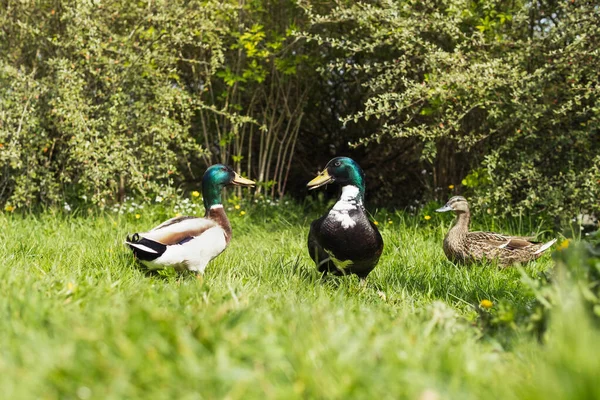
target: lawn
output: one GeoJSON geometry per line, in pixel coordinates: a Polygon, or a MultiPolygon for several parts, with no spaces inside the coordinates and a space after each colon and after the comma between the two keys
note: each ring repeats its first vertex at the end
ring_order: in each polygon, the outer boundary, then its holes
{"type": "MultiPolygon", "coordinates": [[[[230,247],[209,265],[203,278],[177,273],[150,274],[137,265],[123,243],[126,234],[145,230],[173,213],[162,204],[128,213],[100,212],[71,214],[49,210],[40,214],[0,214],[0,293],[0,391],[6,399],[133,399],[372,398],[447,399],[524,398],[583,399],[600,398],[598,345],[600,337],[566,287],[563,301],[556,306],[542,342],[527,329],[524,318],[537,301],[527,277],[537,280],[540,272],[550,270],[554,260],[548,255],[524,267],[501,270],[490,264],[459,268],[446,260],[440,244],[452,217],[433,215],[431,219],[399,213],[375,212],[386,245],[378,266],[362,287],[355,277],[321,279],[308,255],[305,245],[310,219],[326,208],[325,204],[281,205],[229,208],[234,234],[230,247]],[[494,303],[491,311],[478,308],[482,299],[494,303]]],[[[527,234],[536,224],[487,220],[474,228],[489,228],[527,234]]]]}

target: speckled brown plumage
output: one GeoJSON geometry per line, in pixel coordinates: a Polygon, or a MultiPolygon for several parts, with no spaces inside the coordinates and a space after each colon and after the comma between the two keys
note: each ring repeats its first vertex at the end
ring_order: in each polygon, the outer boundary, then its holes
{"type": "Polygon", "coordinates": [[[446,236],[443,243],[443,249],[448,259],[454,262],[468,264],[482,261],[483,259],[496,260],[499,265],[505,267],[517,263],[529,262],[537,258],[557,240],[555,239],[546,243],[531,242],[531,237],[512,236],[491,232],[469,232],[470,212],[466,198],[459,196],[455,196],[443,207],[437,211],[454,211],[457,216],[455,223],[446,236]]]}

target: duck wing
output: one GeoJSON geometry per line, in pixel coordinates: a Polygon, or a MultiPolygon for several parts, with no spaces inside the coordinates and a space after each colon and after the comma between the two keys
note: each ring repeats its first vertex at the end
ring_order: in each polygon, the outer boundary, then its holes
{"type": "Polygon", "coordinates": [[[319,232],[324,219],[324,217],[314,220],[311,224],[310,229],[308,237],[308,248],[309,254],[317,266],[318,272],[325,272],[336,268],[333,263],[330,259],[330,256],[326,253],[319,240],[318,235],[319,232]]]}
{"type": "Polygon", "coordinates": [[[467,240],[470,240],[474,242],[484,243],[491,247],[504,248],[512,250],[521,249],[526,248],[536,243],[531,241],[532,237],[522,237],[505,235],[493,232],[486,232],[476,231],[467,233],[467,240]]]}
{"type": "Polygon", "coordinates": [[[140,233],[139,236],[166,245],[180,244],[182,242],[201,235],[205,231],[218,225],[215,221],[205,218],[183,216],[169,219],[148,232],[140,233]]]}

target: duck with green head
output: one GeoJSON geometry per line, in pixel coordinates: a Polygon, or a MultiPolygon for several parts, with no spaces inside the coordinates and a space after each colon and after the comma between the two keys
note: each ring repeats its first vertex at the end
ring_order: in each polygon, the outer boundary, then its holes
{"type": "Polygon", "coordinates": [[[336,157],[328,162],[324,171],[307,184],[310,189],[314,189],[330,183],[341,185],[342,189],[339,199],[327,214],[311,223],[308,239],[308,246],[310,255],[320,272],[338,275],[355,274],[363,280],[374,269],[381,255],[383,248],[383,240],[377,228],[368,218],[364,206],[365,186],[364,173],[358,164],[353,160],[347,157],[336,157]]]}
{"type": "Polygon", "coordinates": [[[205,209],[205,214],[204,218],[189,216],[179,216],[168,220],[147,232],[133,234],[132,237],[127,236],[126,244],[130,247],[137,259],[151,269],[159,269],[167,267],[189,270],[201,275],[210,261],[224,251],[231,239],[232,229],[223,207],[221,197],[222,189],[226,186],[231,185],[252,186],[255,182],[240,176],[229,167],[221,164],[216,164],[207,169],[202,180],[202,192],[205,209]]]}
{"type": "Polygon", "coordinates": [[[470,212],[467,200],[461,196],[454,196],[442,207],[435,211],[440,212],[454,212],[456,216],[456,221],[444,239],[443,248],[448,260],[455,262],[465,264],[480,262],[484,259],[497,261],[499,266],[508,266],[512,264],[528,262],[537,258],[555,243],[556,239],[545,243],[531,242],[532,237],[523,237],[506,235],[493,232],[483,232],[479,231],[469,232],[470,212]]]}

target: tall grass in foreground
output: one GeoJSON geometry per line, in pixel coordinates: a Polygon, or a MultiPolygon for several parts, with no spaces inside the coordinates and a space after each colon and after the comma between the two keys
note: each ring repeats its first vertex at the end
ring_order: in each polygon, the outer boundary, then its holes
{"type": "MultiPolygon", "coordinates": [[[[528,330],[532,310],[539,305],[540,292],[531,284],[554,265],[549,255],[520,269],[499,270],[490,265],[458,267],[445,260],[440,243],[450,220],[381,211],[375,214],[385,241],[385,254],[363,288],[354,277],[320,279],[304,247],[309,223],[315,212],[324,208],[281,204],[277,207],[229,207],[235,236],[229,248],[209,266],[203,279],[173,273],[151,274],[137,266],[122,242],[127,233],[144,230],[172,214],[161,205],[130,214],[106,213],[83,216],[66,216],[49,212],[36,215],[0,215],[0,318],[0,391],[5,398],[84,399],[151,398],[213,399],[288,398],[424,398],[425,394],[441,399],[522,398],[540,399],[553,398],[585,399],[600,398],[600,389],[596,378],[600,365],[595,349],[600,341],[598,327],[592,324],[574,283],[568,279],[555,276],[548,327],[540,340],[528,330]],[[495,303],[489,311],[478,306],[483,299],[495,303]]],[[[495,227],[528,234],[532,227],[505,226],[495,227]]]]}

